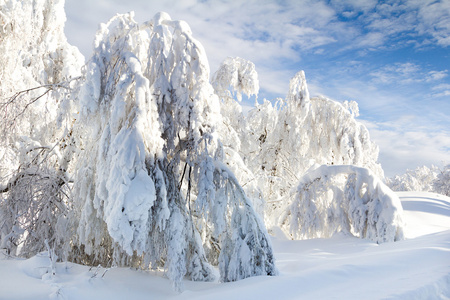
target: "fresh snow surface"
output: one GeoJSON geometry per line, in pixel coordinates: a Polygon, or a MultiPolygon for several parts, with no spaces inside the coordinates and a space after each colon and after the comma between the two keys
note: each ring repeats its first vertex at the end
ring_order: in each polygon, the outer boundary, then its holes
{"type": "Polygon", "coordinates": [[[162,272],[137,271],[125,268],[114,268],[107,271],[103,268],[93,268],[67,263],[57,263],[56,275],[51,275],[48,256],[42,253],[28,260],[10,259],[1,254],[0,263],[0,299],[10,300],[17,299],[106,299],[110,300],[123,299],[298,299],[450,299],[450,197],[424,192],[398,192],[404,209],[405,231],[406,240],[380,244],[340,234],[328,239],[317,239],[292,241],[286,238],[279,229],[272,228],[274,248],[280,275],[275,277],[254,277],[231,283],[211,283],[184,281],[184,291],[180,293],[173,292],[169,281],[162,272]]]}

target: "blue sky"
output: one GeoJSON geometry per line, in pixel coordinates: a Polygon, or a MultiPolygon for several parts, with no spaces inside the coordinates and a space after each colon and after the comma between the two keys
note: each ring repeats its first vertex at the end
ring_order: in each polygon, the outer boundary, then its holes
{"type": "Polygon", "coordinates": [[[89,57],[98,24],[106,21],[117,13],[135,11],[136,19],[141,22],[149,20],[159,11],[165,11],[174,19],[187,21],[194,35],[204,45],[213,73],[223,59],[229,56],[238,56],[254,62],[259,75],[261,89],[259,98],[272,99],[285,96],[288,90],[289,80],[299,70],[305,71],[311,95],[323,95],[339,101],[356,100],[360,107],[360,120],[368,127],[372,138],[380,147],[380,161],[388,177],[422,165],[440,165],[450,163],[450,1],[416,0],[405,1],[331,0],[260,1],[186,0],[158,1],[154,0],[66,0],[67,23],[65,31],[70,43],[79,47],[85,56],[89,57]]]}

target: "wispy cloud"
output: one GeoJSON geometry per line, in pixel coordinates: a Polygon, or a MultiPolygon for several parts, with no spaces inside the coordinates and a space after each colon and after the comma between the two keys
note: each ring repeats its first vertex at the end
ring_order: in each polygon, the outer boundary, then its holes
{"type": "Polygon", "coordinates": [[[450,46],[450,1],[416,0],[412,1],[418,9],[418,16],[419,20],[417,30],[419,34],[428,35],[432,37],[439,45],[444,46],[450,46]]]}
{"type": "Polygon", "coordinates": [[[437,98],[441,98],[446,97],[450,98],[450,84],[444,83],[445,84],[440,84],[435,86],[434,85],[432,89],[433,91],[433,96],[437,98]]]}
{"type": "Polygon", "coordinates": [[[392,65],[388,65],[370,73],[371,76],[375,81],[383,83],[407,84],[421,82],[432,82],[441,80],[448,76],[448,70],[443,70],[439,71],[433,70],[425,70],[417,64],[409,62],[405,63],[396,63],[392,65]]]}

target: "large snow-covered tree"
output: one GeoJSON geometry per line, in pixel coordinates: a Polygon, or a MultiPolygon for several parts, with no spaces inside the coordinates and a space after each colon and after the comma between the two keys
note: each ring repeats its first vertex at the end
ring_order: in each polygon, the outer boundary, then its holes
{"type": "Polygon", "coordinates": [[[73,240],[78,247],[69,250],[68,255],[75,259],[155,268],[163,267],[178,290],[185,274],[194,280],[213,280],[213,274],[209,261],[218,263],[222,281],[232,281],[255,275],[275,275],[276,271],[271,245],[263,222],[256,214],[250,201],[232,172],[222,163],[223,149],[216,133],[221,120],[219,101],[209,81],[209,68],[203,48],[193,37],[188,25],[182,21],[173,21],[167,14],[159,13],[149,22],[140,25],[134,21],[132,14],[118,15],[102,26],[97,34],[94,53],[86,69],[85,79],[76,98],[79,112],[73,130],[74,141],[78,149],[73,201],[76,208],[72,217],[73,240]]]}

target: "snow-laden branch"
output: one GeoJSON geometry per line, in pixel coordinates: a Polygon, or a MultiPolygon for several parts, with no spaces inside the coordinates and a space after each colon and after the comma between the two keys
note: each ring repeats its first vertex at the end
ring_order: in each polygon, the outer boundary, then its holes
{"type": "Polygon", "coordinates": [[[372,240],[378,243],[401,240],[404,238],[403,233],[402,208],[399,198],[368,169],[349,165],[343,165],[331,166],[323,165],[310,171],[303,176],[295,192],[291,196],[283,214],[280,218],[280,223],[295,239],[302,239],[324,237],[329,237],[340,231],[360,237],[372,240]]]}

